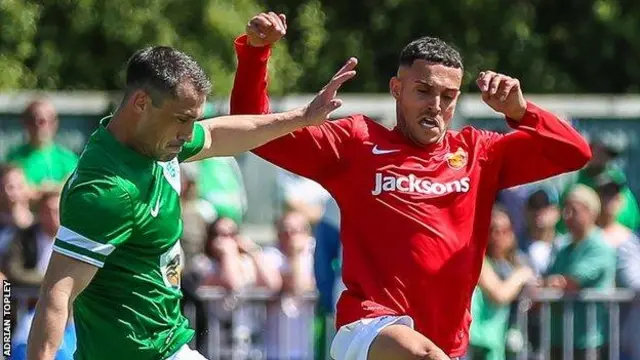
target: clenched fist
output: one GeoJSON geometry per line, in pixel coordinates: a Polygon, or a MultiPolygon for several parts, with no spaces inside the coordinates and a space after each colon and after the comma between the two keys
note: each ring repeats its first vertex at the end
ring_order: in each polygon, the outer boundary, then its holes
{"type": "Polygon", "coordinates": [[[247,23],[246,27],[247,41],[249,45],[256,47],[268,46],[280,40],[286,33],[287,28],[286,17],[283,13],[278,15],[273,12],[268,13],[261,13],[255,16],[247,23]]]}
{"type": "Polygon", "coordinates": [[[494,110],[505,115],[508,118],[518,121],[523,117],[526,111],[527,104],[522,92],[519,81],[508,76],[490,71],[485,71],[480,73],[477,79],[477,84],[481,91],[483,101],[494,110]]]}

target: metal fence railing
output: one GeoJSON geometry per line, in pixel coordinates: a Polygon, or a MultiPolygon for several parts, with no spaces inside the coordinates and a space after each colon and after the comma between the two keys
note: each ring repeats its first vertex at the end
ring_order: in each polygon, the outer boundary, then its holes
{"type": "MultiPolygon", "coordinates": [[[[318,319],[315,312],[316,294],[310,293],[293,296],[279,294],[256,289],[235,293],[231,293],[219,288],[203,287],[196,292],[197,300],[185,303],[184,313],[203,339],[197,349],[210,360],[262,359],[297,359],[304,360],[317,359],[314,343],[314,329],[317,321],[325,321],[325,345],[327,351],[335,332],[333,317],[318,319]],[[205,321],[196,318],[204,315],[205,321]]],[[[512,355],[518,360],[564,359],[596,359],[596,348],[577,349],[573,342],[576,316],[584,317],[588,337],[605,320],[606,330],[602,358],[619,360],[620,350],[621,307],[640,298],[640,294],[624,289],[596,290],[586,290],[573,294],[566,294],[560,291],[548,289],[540,289],[534,292],[526,292],[516,301],[516,326],[523,337],[523,346],[512,355]],[[552,321],[560,321],[563,334],[561,346],[553,346],[552,341],[552,321]],[[578,350],[584,352],[579,356],[575,355],[578,350]]],[[[17,319],[21,317],[37,296],[37,289],[13,287],[11,295],[17,319]]],[[[635,302],[633,306],[640,306],[640,302],[635,302]]]]}
{"type": "Polygon", "coordinates": [[[574,294],[565,293],[559,290],[547,289],[542,289],[534,293],[526,294],[519,298],[517,309],[517,324],[525,340],[524,345],[517,355],[518,360],[541,359],[551,359],[560,358],[564,360],[571,360],[576,358],[575,353],[577,348],[574,342],[576,326],[576,312],[583,312],[586,319],[586,339],[593,339],[597,337],[595,333],[600,325],[605,327],[605,338],[602,342],[602,346],[583,346],[584,355],[590,360],[598,358],[598,348],[606,353],[600,355],[610,360],[618,360],[620,353],[620,307],[624,304],[629,304],[635,299],[636,295],[633,291],[625,289],[614,289],[606,290],[586,289],[574,294]],[[555,306],[561,308],[561,318],[562,343],[561,347],[552,347],[552,314],[555,306]],[[538,334],[530,334],[531,313],[536,315],[534,330],[538,329],[538,334]],[[530,341],[534,337],[539,340],[537,346],[530,341]],[[598,311],[602,311],[604,316],[599,316],[598,311]],[[607,322],[599,325],[599,321],[607,322]]]}
{"type": "MultiPolygon", "coordinates": [[[[314,359],[314,330],[316,293],[309,293],[293,296],[276,294],[258,289],[237,293],[230,293],[218,288],[204,287],[196,292],[207,310],[206,346],[200,349],[210,360],[229,359],[314,359]]],[[[194,309],[186,305],[185,314],[193,321],[194,309]]]]}

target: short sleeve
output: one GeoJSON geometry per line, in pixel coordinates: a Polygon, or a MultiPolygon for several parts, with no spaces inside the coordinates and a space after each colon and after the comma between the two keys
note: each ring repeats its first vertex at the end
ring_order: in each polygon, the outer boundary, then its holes
{"type": "Polygon", "coordinates": [[[60,225],[54,245],[54,251],[101,268],[103,267],[109,256],[114,250],[131,236],[133,225],[133,206],[129,194],[119,185],[106,181],[94,181],[74,186],[63,193],[60,205],[60,225]]]}
{"type": "Polygon", "coordinates": [[[178,158],[179,162],[183,162],[199,153],[203,149],[205,142],[205,130],[203,126],[199,123],[195,123],[193,131],[192,139],[184,145],[182,151],[179,153],[178,158]]]}
{"type": "Polygon", "coordinates": [[[573,266],[569,275],[580,284],[583,288],[595,286],[605,275],[608,272],[615,272],[616,262],[615,253],[613,249],[604,244],[600,246],[594,246],[587,250],[584,256],[579,259],[573,266]]]}

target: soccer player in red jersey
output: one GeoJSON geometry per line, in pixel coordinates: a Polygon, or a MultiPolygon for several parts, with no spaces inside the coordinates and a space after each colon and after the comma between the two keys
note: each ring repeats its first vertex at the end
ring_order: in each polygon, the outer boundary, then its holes
{"type": "MultiPolygon", "coordinates": [[[[582,168],[591,157],[589,145],[568,123],[525,99],[518,80],[492,71],[481,72],[477,79],[483,101],[494,110],[504,115],[513,132],[503,135],[470,127],[456,131],[449,129],[459,95],[463,74],[462,58],[457,51],[439,38],[422,37],[410,43],[401,51],[397,75],[390,80],[390,91],[396,102],[397,125],[392,129],[386,128],[364,115],[355,115],[302,129],[274,140],[254,150],[255,154],[278,166],[318,182],[332,194],[341,209],[341,238],[343,246],[343,279],[346,287],[337,304],[337,331],[330,352],[336,360],[447,359],[463,356],[466,352],[470,321],[470,299],[481,269],[487,241],[491,210],[499,190],[582,168]]],[[[270,110],[267,92],[267,65],[271,46],[286,30],[285,19],[272,13],[255,16],[247,25],[247,34],[235,39],[238,66],[231,98],[231,112],[235,114],[266,113],[270,110]]],[[[353,58],[343,70],[348,71],[356,66],[353,58]]]]}

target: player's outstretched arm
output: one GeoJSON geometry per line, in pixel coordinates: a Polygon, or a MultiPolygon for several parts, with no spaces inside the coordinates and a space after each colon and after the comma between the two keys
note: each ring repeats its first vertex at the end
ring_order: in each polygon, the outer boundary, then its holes
{"type": "Polygon", "coordinates": [[[555,115],[525,100],[518,80],[492,71],[480,73],[477,83],[482,93],[482,99],[494,110],[505,115],[510,126],[518,130],[504,136],[494,134],[487,137],[487,148],[489,159],[500,165],[498,170],[499,188],[501,189],[536,181],[580,169],[591,159],[591,152],[587,141],[568,123],[560,119],[555,115]]]}
{"type": "Polygon", "coordinates": [[[286,15],[271,12],[257,14],[247,23],[245,33],[237,38],[234,42],[238,63],[230,99],[230,114],[265,114],[270,112],[270,107],[268,93],[268,74],[267,67],[272,45],[279,41],[286,34],[287,26],[286,15]]]}
{"type": "MultiPolygon", "coordinates": [[[[357,127],[353,117],[327,122],[321,126],[308,127],[297,130],[253,149],[252,152],[269,162],[296,174],[321,182],[320,176],[330,178],[333,172],[341,168],[340,164],[348,160],[347,148],[353,138],[357,137],[357,127]]],[[[283,14],[261,13],[251,19],[247,25],[245,34],[236,38],[234,42],[238,63],[230,99],[230,114],[265,114],[271,112],[268,93],[268,74],[267,67],[271,51],[271,46],[285,36],[287,27],[286,18],[283,14]]]]}
{"type": "Polygon", "coordinates": [[[69,311],[75,299],[88,285],[96,273],[98,268],[94,266],[54,252],[51,257],[49,266],[40,290],[39,298],[29,336],[27,350],[27,360],[53,360],[62,341],[69,315],[69,311]]]}
{"type": "Polygon", "coordinates": [[[342,105],[342,101],[336,97],[338,91],[342,84],[356,75],[355,68],[358,60],[351,58],[333,77],[308,105],[303,108],[281,113],[262,115],[233,115],[204,120],[200,123],[205,127],[205,144],[201,151],[186,161],[192,161],[217,156],[226,156],[235,155],[255,148],[277,138],[304,127],[323,124],[331,113],[342,105]]]}

